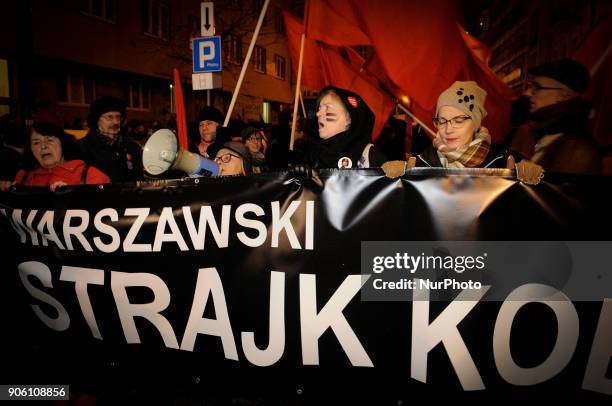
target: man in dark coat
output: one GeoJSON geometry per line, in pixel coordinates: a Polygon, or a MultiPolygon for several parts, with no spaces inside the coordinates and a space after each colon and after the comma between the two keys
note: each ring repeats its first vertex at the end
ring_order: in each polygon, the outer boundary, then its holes
{"type": "Polygon", "coordinates": [[[142,148],[121,131],[126,118],[126,108],[124,102],[116,98],[105,96],[92,102],[88,118],[89,132],[85,137],[77,142],[83,160],[90,165],[94,166],[109,176],[112,182],[136,181],[143,179],[142,158],[142,148]]]}
{"type": "Polygon", "coordinates": [[[562,59],[533,68],[529,70],[531,77],[525,92],[530,104],[530,119],[518,129],[510,142],[510,148],[517,151],[526,158],[540,165],[546,170],[553,172],[587,174],[599,174],[601,169],[601,163],[595,143],[588,130],[588,118],[590,111],[590,103],[580,95],[588,88],[589,72],[582,64],[569,59],[562,59]]]}

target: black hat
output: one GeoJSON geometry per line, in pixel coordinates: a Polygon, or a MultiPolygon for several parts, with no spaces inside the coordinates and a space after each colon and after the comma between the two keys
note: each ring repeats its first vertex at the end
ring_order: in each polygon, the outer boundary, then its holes
{"type": "Polygon", "coordinates": [[[199,111],[197,119],[198,123],[206,120],[215,122],[219,124],[222,124],[224,120],[222,113],[217,109],[211,106],[207,106],[199,111]]]}
{"type": "Polygon", "coordinates": [[[252,172],[252,156],[243,143],[234,141],[230,141],[223,144],[220,148],[215,151],[215,159],[221,149],[228,149],[236,153],[242,158],[243,162],[243,166],[246,173],[248,174],[252,172]]]}
{"type": "Polygon", "coordinates": [[[568,58],[564,58],[556,61],[551,62],[529,69],[528,72],[534,76],[541,76],[551,78],[563,84],[578,93],[583,93],[588,87],[590,77],[589,72],[585,66],[580,63],[568,58]]]}
{"type": "Polygon", "coordinates": [[[363,138],[370,142],[372,132],[374,125],[375,117],[372,111],[362,98],[357,94],[349,90],[331,86],[327,86],[321,90],[317,99],[316,108],[317,111],[322,98],[329,93],[335,93],[339,98],[348,112],[351,120],[348,131],[351,133],[351,137],[363,138]]]}
{"type": "Polygon", "coordinates": [[[126,107],[125,102],[117,98],[109,96],[104,96],[92,102],[90,107],[90,111],[87,119],[89,127],[92,129],[97,129],[100,116],[106,113],[111,111],[115,111],[120,112],[122,118],[126,116],[126,107]]]}

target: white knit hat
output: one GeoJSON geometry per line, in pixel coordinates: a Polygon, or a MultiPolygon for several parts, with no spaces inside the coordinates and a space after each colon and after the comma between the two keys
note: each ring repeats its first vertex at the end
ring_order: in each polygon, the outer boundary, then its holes
{"type": "Polygon", "coordinates": [[[442,106],[451,106],[460,110],[472,119],[477,129],[480,128],[482,120],[487,114],[484,106],[487,92],[478,86],[476,82],[472,81],[456,81],[438,97],[436,111],[436,117],[438,117],[439,111],[442,106]]]}

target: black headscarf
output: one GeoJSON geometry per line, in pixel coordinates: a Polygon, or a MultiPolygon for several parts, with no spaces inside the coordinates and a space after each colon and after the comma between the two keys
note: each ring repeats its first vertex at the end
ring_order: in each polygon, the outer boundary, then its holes
{"type": "MultiPolygon", "coordinates": [[[[327,139],[322,139],[318,138],[312,142],[311,148],[306,152],[304,161],[314,167],[323,168],[337,168],[339,160],[343,157],[347,157],[351,159],[353,167],[357,167],[357,163],[360,159],[364,149],[371,140],[375,117],[372,111],[358,94],[345,89],[338,88],[333,86],[327,86],[321,91],[317,100],[316,109],[318,110],[321,99],[329,93],[335,93],[339,98],[350,116],[350,121],[349,129],[333,136],[327,139]]],[[[316,116],[312,119],[317,120],[316,116]]]]}

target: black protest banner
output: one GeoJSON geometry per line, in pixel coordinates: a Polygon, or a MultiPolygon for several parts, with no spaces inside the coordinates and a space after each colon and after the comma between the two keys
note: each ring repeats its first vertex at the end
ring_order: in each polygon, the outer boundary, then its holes
{"type": "MultiPolygon", "coordinates": [[[[109,390],[106,385],[137,385],[157,388],[168,382],[205,385],[207,391],[298,391],[397,399],[417,393],[453,397],[467,392],[520,394],[547,393],[612,394],[609,372],[612,305],[607,301],[573,302],[554,288],[529,289],[530,301],[518,289],[508,301],[484,301],[487,287],[468,300],[457,297],[436,301],[388,302],[359,300],[365,280],[360,273],[361,248],[364,241],[573,241],[610,240],[610,180],[605,178],[559,178],[535,187],[520,184],[506,172],[414,170],[399,180],[388,179],[375,170],[324,171],[307,180],[283,173],[243,177],[67,188],[56,194],[41,190],[17,190],[0,196],[4,242],[4,301],[14,327],[7,334],[14,348],[28,353],[28,362],[36,362],[40,380],[52,372],[95,392],[109,390]]],[[[601,283],[609,283],[610,273],[606,273],[601,283]]],[[[22,367],[19,361],[14,364],[15,374],[22,367]]]]}

